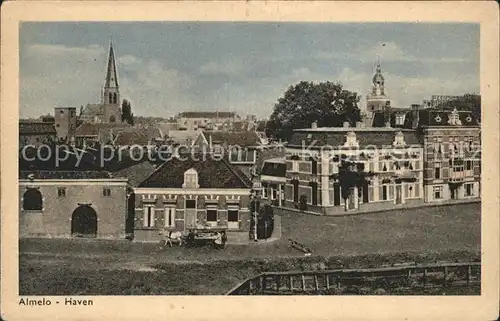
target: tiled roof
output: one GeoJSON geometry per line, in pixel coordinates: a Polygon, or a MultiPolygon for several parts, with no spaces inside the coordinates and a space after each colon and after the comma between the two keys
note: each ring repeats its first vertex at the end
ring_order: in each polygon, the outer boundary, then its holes
{"type": "Polygon", "coordinates": [[[403,133],[405,142],[409,145],[414,144],[420,144],[416,131],[412,130],[395,128],[351,128],[322,128],[307,130],[294,131],[294,132],[287,146],[294,147],[308,146],[316,140],[314,147],[318,148],[327,145],[336,148],[340,146],[343,146],[346,141],[346,134],[351,131],[356,134],[356,138],[359,143],[360,147],[372,145],[377,146],[384,146],[391,145],[394,141],[396,133],[400,131],[403,133]]]}
{"type": "Polygon", "coordinates": [[[53,123],[37,122],[19,122],[19,134],[22,135],[28,135],[49,134],[56,134],[56,131],[53,123]]]}
{"type": "Polygon", "coordinates": [[[126,128],[130,128],[131,126],[125,123],[82,123],[76,130],[76,136],[96,136],[100,133],[104,131],[112,131],[116,133],[121,131],[126,128]]]}
{"type": "Polygon", "coordinates": [[[284,161],[280,159],[280,160],[273,159],[271,160],[266,160],[263,165],[261,173],[261,175],[264,175],[278,177],[285,177],[286,175],[286,165],[284,161]]]}
{"type": "Polygon", "coordinates": [[[142,131],[135,131],[133,132],[122,132],[118,133],[114,141],[114,144],[120,146],[132,145],[136,145],[147,146],[150,141],[150,137],[149,137],[142,131]]]}
{"type": "Polygon", "coordinates": [[[157,167],[155,165],[147,160],[145,160],[129,166],[128,166],[117,171],[113,172],[113,177],[118,178],[128,178],[130,186],[137,186],[153,173],[157,167]]]}
{"type": "Polygon", "coordinates": [[[230,145],[236,145],[244,147],[258,146],[261,141],[260,137],[253,131],[240,131],[236,132],[214,131],[210,131],[204,132],[207,142],[211,140],[213,144],[230,145]]]}
{"type": "Polygon", "coordinates": [[[179,113],[178,117],[193,118],[233,118],[236,116],[236,112],[222,112],[224,111],[218,112],[197,112],[191,111],[193,112],[185,112],[179,113]]]}
{"type": "Polygon", "coordinates": [[[189,169],[194,168],[198,173],[198,178],[199,188],[219,188],[223,189],[240,188],[251,188],[251,181],[240,171],[225,160],[221,160],[215,159],[209,156],[197,155],[198,161],[190,155],[183,155],[183,160],[176,158],[169,160],[162,165],[152,174],[146,180],[139,184],[139,187],[164,188],[182,188],[184,181],[184,173],[189,169]]]}
{"type": "Polygon", "coordinates": [[[112,176],[109,172],[103,171],[78,171],[56,170],[49,171],[47,170],[36,170],[32,171],[19,171],[19,179],[28,179],[31,177],[34,179],[101,179],[112,178],[112,176]]]}
{"type": "Polygon", "coordinates": [[[92,171],[100,169],[99,164],[98,151],[93,154],[92,152],[87,152],[81,149],[77,149],[76,151],[72,151],[67,155],[63,145],[56,147],[60,149],[57,154],[60,160],[56,160],[56,151],[54,145],[50,151],[50,155],[48,149],[41,149],[40,151],[41,157],[37,156],[35,149],[28,149],[26,152],[26,158],[19,152],[19,170],[46,170],[50,171],[55,170],[68,170],[75,171],[90,170],[92,171]]]}
{"type": "MultiPolygon", "coordinates": [[[[445,126],[454,127],[448,123],[452,111],[450,110],[427,109],[419,112],[419,127],[428,126],[436,126],[438,127],[445,126]]],[[[457,111],[461,122],[462,126],[480,126],[476,118],[471,111],[457,111]]]]}

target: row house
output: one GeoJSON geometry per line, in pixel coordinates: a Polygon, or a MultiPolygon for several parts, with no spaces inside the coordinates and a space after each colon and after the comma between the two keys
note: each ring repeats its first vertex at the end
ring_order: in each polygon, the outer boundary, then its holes
{"type": "Polygon", "coordinates": [[[376,128],[350,127],[346,124],[343,128],[316,128],[314,123],[311,129],[296,129],[288,143],[285,160],[286,166],[286,183],[283,203],[287,206],[330,214],[347,210],[370,210],[387,209],[406,204],[417,204],[423,202],[423,149],[414,130],[390,128],[376,128]],[[354,166],[353,171],[364,173],[363,183],[352,186],[350,192],[342,191],[342,186],[346,186],[339,174],[343,161],[354,166]]]}
{"type": "Polygon", "coordinates": [[[250,212],[249,207],[252,182],[240,171],[224,159],[217,159],[212,154],[184,155],[180,154],[164,163],[134,189],[135,200],[134,211],[134,239],[142,241],[154,241],[160,238],[160,232],[164,230],[179,231],[185,231],[191,228],[227,228],[228,238],[237,237],[248,237],[248,232],[250,228],[250,212]]]}
{"type": "Polygon", "coordinates": [[[481,152],[480,126],[471,111],[441,110],[426,109],[419,112],[419,131],[424,141],[424,160],[425,168],[424,172],[425,202],[438,202],[454,200],[480,198],[481,152]]]}

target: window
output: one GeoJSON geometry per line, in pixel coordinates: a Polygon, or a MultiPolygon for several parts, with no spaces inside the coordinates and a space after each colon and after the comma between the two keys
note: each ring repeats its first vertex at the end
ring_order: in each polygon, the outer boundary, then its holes
{"type": "Polygon", "coordinates": [[[440,179],[441,177],[441,165],[440,163],[436,163],[434,164],[435,170],[435,179],[440,179]]]}
{"type": "Polygon", "coordinates": [[[238,210],[228,210],[228,222],[238,222],[238,210]]]}
{"type": "Polygon", "coordinates": [[[434,200],[435,199],[442,199],[443,197],[443,187],[441,186],[437,186],[433,187],[434,200]]]}
{"type": "Polygon", "coordinates": [[[58,190],[58,195],[59,197],[63,197],[66,196],[66,188],[64,187],[59,187],[58,190]]]}
{"type": "Polygon", "coordinates": [[[143,226],[146,227],[154,227],[155,219],[155,207],[153,206],[145,206],[144,209],[143,226]]]}
{"type": "Polygon", "coordinates": [[[207,215],[207,222],[217,222],[217,209],[207,209],[206,213],[207,215]]]}
{"type": "Polygon", "coordinates": [[[387,200],[388,198],[387,191],[388,189],[386,185],[382,186],[382,200],[387,200]]]}
{"type": "Polygon", "coordinates": [[[186,208],[189,209],[195,209],[196,207],[196,200],[186,200],[186,208]]]}
{"type": "Polygon", "coordinates": [[[23,195],[23,210],[42,210],[43,206],[43,199],[41,194],[38,189],[34,188],[29,188],[23,195]]]}
{"type": "Polygon", "coordinates": [[[278,194],[278,189],[276,185],[272,185],[271,188],[271,200],[275,200],[279,198],[277,196],[278,194]]]}
{"type": "Polygon", "coordinates": [[[173,206],[168,206],[170,207],[165,207],[164,218],[164,226],[167,227],[175,227],[175,218],[176,208],[173,206]]]}
{"type": "Polygon", "coordinates": [[[197,171],[193,168],[189,169],[184,173],[184,183],[182,187],[184,188],[188,188],[192,189],[197,188],[199,187],[198,182],[198,175],[197,171]]]}
{"type": "Polygon", "coordinates": [[[266,183],[262,183],[262,198],[267,199],[268,197],[268,185],[266,183]]]}
{"type": "Polygon", "coordinates": [[[111,192],[110,188],[103,188],[103,196],[107,197],[111,196],[111,192]]]}
{"type": "Polygon", "coordinates": [[[239,229],[239,216],[238,209],[236,208],[231,208],[233,209],[228,209],[228,224],[227,224],[229,229],[239,229]]]}
{"type": "Polygon", "coordinates": [[[467,183],[469,184],[464,184],[465,192],[465,196],[472,196],[474,195],[473,190],[473,184],[471,183],[467,183]]]}
{"type": "Polygon", "coordinates": [[[467,160],[466,163],[466,170],[471,170],[473,169],[472,162],[471,160],[467,160]]]}

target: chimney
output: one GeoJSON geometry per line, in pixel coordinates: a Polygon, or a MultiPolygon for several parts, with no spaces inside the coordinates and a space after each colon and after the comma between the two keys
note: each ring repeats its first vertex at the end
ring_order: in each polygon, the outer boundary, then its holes
{"type": "Polygon", "coordinates": [[[345,128],[349,128],[350,126],[349,122],[343,122],[343,127],[345,128]]]}
{"type": "Polygon", "coordinates": [[[311,127],[313,129],[317,129],[317,121],[313,121],[315,122],[312,122],[311,127]]]}

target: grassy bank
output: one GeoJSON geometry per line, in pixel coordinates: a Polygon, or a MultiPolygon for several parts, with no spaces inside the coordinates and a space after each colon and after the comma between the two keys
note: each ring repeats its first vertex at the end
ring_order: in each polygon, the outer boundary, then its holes
{"type": "Polygon", "coordinates": [[[90,268],[90,264],[72,265],[63,262],[46,265],[21,257],[20,266],[20,295],[27,295],[141,295],[192,295],[201,294],[216,295],[223,294],[246,278],[268,271],[311,270],[345,268],[369,268],[401,263],[431,263],[437,261],[479,261],[481,253],[465,251],[446,251],[435,253],[431,252],[422,254],[412,252],[326,257],[319,256],[266,259],[249,259],[219,260],[203,263],[191,263],[168,262],[157,263],[137,269],[126,268],[122,269],[90,268]]]}

